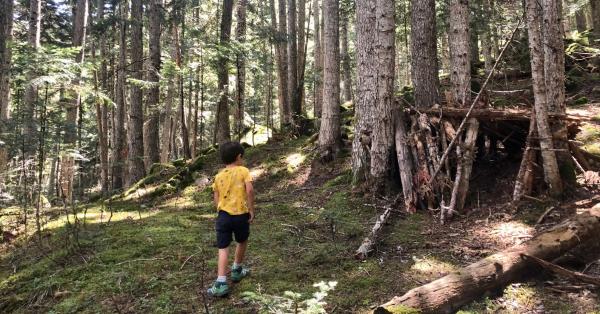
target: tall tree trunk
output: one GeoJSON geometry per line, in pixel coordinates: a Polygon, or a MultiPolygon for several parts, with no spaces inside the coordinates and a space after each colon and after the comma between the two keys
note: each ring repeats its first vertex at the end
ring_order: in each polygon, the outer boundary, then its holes
{"type": "Polygon", "coordinates": [[[600,39],[600,0],[590,0],[591,11],[592,23],[593,32],[593,36],[596,40],[600,39]]]}
{"type": "Polygon", "coordinates": [[[465,106],[471,99],[470,95],[471,91],[470,72],[471,69],[470,58],[469,11],[468,0],[450,0],[450,27],[449,36],[450,54],[451,74],[450,78],[451,82],[451,92],[455,102],[461,106],[465,106]]]}
{"type": "MultiPolygon", "coordinates": [[[[469,5],[467,0],[450,0],[450,30],[449,34],[451,73],[451,92],[454,99],[460,106],[464,107],[471,103],[471,58],[470,43],[472,43],[469,33],[469,5]]],[[[461,160],[458,166],[450,206],[450,211],[463,209],[469,188],[469,183],[475,151],[474,153],[479,124],[477,120],[472,118],[468,121],[467,134],[460,147],[458,156],[461,160]]]]}
{"type": "Polygon", "coordinates": [[[275,5],[274,0],[271,0],[271,5],[272,25],[277,28],[275,40],[277,48],[278,82],[278,101],[280,121],[280,127],[283,129],[291,124],[291,108],[288,97],[288,80],[287,75],[288,69],[287,60],[288,56],[287,41],[286,1],[287,0],[279,0],[278,3],[279,25],[277,22],[275,12],[275,5]]]}
{"type": "Polygon", "coordinates": [[[439,102],[439,85],[438,72],[436,26],[435,4],[435,0],[412,0],[411,27],[411,66],[412,70],[411,75],[414,87],[414,91],[415,103],[418,108],[428,108],[439,102]]]}
{"type": "Polygon", "coordinates": [[[585,13],[584,8],[580,8],[575,14],[576,27],[578,32],[583,32],[587,30],[587,26],[585,13]]]}
{"type": "MultiPolygon", "coordinates": [[[[6,124],[10,116],[10,104],[11,100],[10,85],[10,71],[12,60],[12,40],[13,18],[13,10],[14,0],[0,0],[0,134],[4,133],[6,129],[6,124]]],[[[0,144],[0,186],[4,184],[4,174],[8,160],[8,151],[5,143],[0,144]]]]}
{"type": "MultiPolygon", "coordinates": [[[[99,140],[100,166],[100,183],[102,194],[105,195],[109,189],[108,139],[109,134],[108,129],[108,113],[106,101],[96,101],[96,106],[98,126],[97,127],[99,132],[98,136],[99,140]]],[[[108,83],[107,63],[106,59],[108,55],[106,39],[101,36],[99,39],[100,51],[100,65],[99,74],[100,86],[104,92],[109,90],[108,83]]],[[[98,25],[101,25],[105,22],[104,13],[105,0],[98,0],[97,7],[98,25]]]]}
{"type": "Polygon", "coordinates": [[[314,40],[314,75],[315,73],[314,82],[314,115],[318,120],[321,116],[322,107],[323,101],[323,68],[322,47],[321,43],[322,41],[321,24],[320,10],[319,0],[313,0],[314,14],[314,29],[315,33],[314,40]]]}
{"type": "MultiPolygon", "coordinates": [[[[74,16],[73,37],[72,46],[80,49],[76,57],[75,63],[82,64],[85,56],[85,44],[88,14],[88,0],[77,0],[74,16]]],[[[66,112],[66,119],[65,142],[67,145],[71,144],[71,145],[75,144],[77,137],[77,126],[81,101],[79,93],[75,93],[74,98],[68,106],[66,112]]],[[[76,80],[75,84],[79,84],[80,76],[76,80]]]]}
{"type": "Polygon", "coordinates": [[[343,100],[347,102],[352,100],[351,68],[350,59],[348,40],[348,28],[349,12],[343,10],[340,15],[341,30],[340,31],[341,51],[341,55],[343,83],[343,100]]]}
{"type": "MultiPolygon", "coordinates": [[[[217,63],[219,100],[217,105],[216,128],[216,141],[220,144],[230,140],[229,108],[228,99],[228,58],[222,54],[220,54],[217,63]]],[[[224,47],[229,45],[231,34],[232,15],[233,5],[233,0],[223,0],[223,7],[220,31],[220,45],[224,47]]]]}
{"type": "Polygon", "coordinates": [[[341,146],[340,119],[340,62],[339,39],[339,1],[335,0],[324,0],[323,14],[324,18],[323,22],[325,26],[324,33],[324,98],[322,118],[319,135],[319,143],[321,158],[325,161],[333,160],[336,156],[341,146]]]}
{"type": "MultiPolygon", "coordinates": [[[[238,141],[242,138],[243,134],[244,122],[245,92],[246,77],[245,60],[245,51],[243,47],[238,51],[236,63],[237,71],[237,101],[236,122],[236,136],[238,141]]],[[[237,11],[236,39],[240,45],[244,45],[246,38],[246,14],[247,0],[240,0],[238,4],[237,11]]]]}
{"type": "MultiPolygon", "coordinates": [[[[130,94],[131,101],[128,124],[129,126],[129,177],[128,185],[131,185],[143,178],[145,175],[143,132],[144,113],[142,100],[143,96],[141,86],[132,83],[130,94]]],[[[143,34],[142,30],[143,24],[143,9],[142,0],[132,0],[131,7],[131,67],[131,78],[138,80],[143,80],[143,61],[144,57],[143,52],[143,34]]]]}
{"type": "Polygon", "coordinates": [[[375,48],[377,79],[377,86],[371,150],[371,175],[374,181],[374,187],[376,191],[381,191],[384,186],[387,176],[391,167],[391,157],[393,156],[394,134],[394,123],[392,115],[392,111],[394,104],[395,48],[395,0],[377,0],[376,13],[376,37],[375,48]]]}
{"type": "MultiPolygon", "coordinates": [[[[3,121],[8,120],[10,115],[10,103],[11,99],[10,86],[10,72],[12,61],[13,20],[13,16],[14,0],[0,0],[0,128],[3,121]]],[[[0,161],[0,168],[5,164],[0,161]]]]}
{"type": "Polygon", "coordinates": [[[120,189],[124,187],[126,178],[125,174],[126,162],[128,154],[126,143],[125,114],[126,116],[126,87],[125,83],[126,79],[127,55],[127,36],[129,27],[128,23],[129,13],[128,1],[124,1],[119,4],[119,57],[117,69],[117,78],[115,86],[115,102],[116,106],[114,116],[114,126],[113,124],[114,139],[112,155],[112,176],[113,180],[112,185],[113,189],[120,189]]]}
{"type": "MultiPolygon", "coordinates": [[[[36,125],[34,117],[34,113],[38,96],[37,88],[31,84],[27,84],[24,97],[24,106],[25,108],[23,116],[24,121],[23,123],[24,127],[23,134],[26,145],[24,145],[25,155],[31,155],[35,149],[35,146],[30,141],[35,138],[36,129],[36,125]]],[[[41,25],[42,14],[41,11],[41,0],[30,0],[28,32],[28,40],[29,48],[35,53],[40,49],[41,25]]],[[[27,80],[29,82],[35,78],[37,74],[34,70],[29,70],[27,74],[27,80]]]]}
{"type": "MultiPolygon", "coordinates": [[[[176,92],[176,81],[174,73],[168,80],[167,86],[167,93],[165,103],[164,113],[162,115],[162,120],[161,151],[160,157],[161,163],[166,163],[173,157],[171,153],[174,144],[172,140],[173,126],[173,121],[172,110],[176,92]]],[[[170,56],[173,63],[177,62],[178,55],[176,39],[176,27],[172,25],[170,28],[171,39],[170,56]]]]}
{"type": "MultiPolygon", "coordinates": [[[[181,128],[181,134],[183,155],[185,159],[191,159],[191,154],[189,142],[189,133],[185,117],[185,103],[184,84],[185,80],[182,73],[178,74],[179,88],[179,104],[178,115],[181,128]]],[[[178,41],[179,49],[178,68],[183,69],[184,60],[182,59],[188,54],[184,51],[185,41],[185,28],[186,30],[185,22],[186,2],[181,2],[182,7],[178,9],[179,21],[181,25],[181,35],[178,41]]]]}
{"type": "Polygon", "coordinates": [[[357,86],[355,110],[354,137],[352,145],[352,161],[353,183],[356,185],[366,181],[370,172],[370,154],[371,134],[373,122],[373,108],[372,103],[376,103],[377,99],[377,73],[375,51],[376,34],[374,30],[376,26],[376,17],[375,13],[376,5],[376,0],[358,0],[356,3],[356,29],[357,41],[356,45],[357,59],[357,86]]]}
{"type": "MultiPolygon", "coordinates": [[[[303,108],[304,100],[304,76],[306,60],[307,35],[306,14],[306,0],[298,0],[297,5],[297,28],[298,38],[297,43],[298,47],[297,70],[298,81],[297,86],[297,95],[298,99],[297,101],[300,108],[300,114],[302,114],[304,110],[303,108]]],[[[309,18],[309,24],[310,22],[310,16],[309,18]]],[[[309,10],[309,14],[311,13],[309,10]]]]}
{"type": "Polygon", "coordinates": [[[296,0],[288,0],[287,12],[288,40],[288,73],[288,97],[292,113],[292,118],[294,122],[301,113],[301,109],[300,98],[298,94],[298,41],[296,5],[296,0]]]}
{"type": "Polygon", "coordinates": [[[161,66],[161,37],[162,23],[161,12],[163,4],[163,0],[150,0],[148,11],[149,53],[149,68],[147,72],[147,80],[156,84],[148,90],[146,105],[148,114],[148,119],[144,128],[148,132],[145,134],[144,149],[145,153],[146,169],[149,170],[152,164],[160,162],[160,152],[159,129],[160,111],[159,107],[160,99],[160,89],[159,85],[161,66]]]}
{"type": "MultiPolygon", "coordinates": [[[[88,0],[77,0],[73,20],[73,35],[72,46],[80,49],[77,54],[75,62],[79,64],[83,64],[85,53],[85,43],[89,12],[88,14],[88,0]]],[[[77,92],[70,92],[72,98],[68,102],[66,113],[66,119],[64,141],[67,148],[71,149],[75,149],[77,143],[78,135],[77,131],[81,107],[81,95],[77,92]]],[[[76,163],[74,157],[69,154],[62,155],[61,176],[61,189],[64,198],[67,203],[73,202],[73,191],[76,169],[76,163]]],[[[74,83],[77,86],[80,82],[82,73],[78,73],[74,83]]]]}
{"type": "MultiPolygon", "coordinates": [[[[564,31],[562,21],[562,0],[543,0],[543,21],[542,28],[544,32],[543,46],[544,48],[544,69],[547,100],[547,108],[550,113],[566,114],[565,93],[565,60],[564,31]]],[[[575,169],[569,149],[567,134],[567,130],[565,122],[559,119],[555,119],[550,124],[554,140],[554,146],[557,150],[556,155],[559,166],[561,177],[564,181],[574,183],[575,179],[575,169]]]]}
{"type": "MultiPolygon", "coordinates": [[[[489,23],[483,23],[482,46],[486,73],[489,73],[491,70],[495,61],[492,55],[493,51],[492,50],[492,31],[489,23]]],[[[493,21],[492,11],[490,5],[490,0],[482,0],[483,12],[484,18],[488,21],[493,21]]]]}
{"type": "Polygon", "coordinates": [[[535,109],[537,128],[539,137],[545,180],[549,187],[550,193],[555,196],[562,194],[562,183],[555,152],[548,120],[547,99],[547,88],[545,84],[544,71],[544,54],[542,30],[542,9],[537,0],[526,0],[528,34],[531,60],[533,87],[535,102],[535,109]]]}

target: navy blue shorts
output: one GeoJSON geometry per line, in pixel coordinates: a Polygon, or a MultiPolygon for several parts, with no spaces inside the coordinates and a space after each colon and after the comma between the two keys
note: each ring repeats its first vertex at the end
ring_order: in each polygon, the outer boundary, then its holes
{"type": "Polygon", "coordinates": [[[250,217],[249,213],[238,215],[231,215],[224,211],[220,210],[216,220],[217,246],[219,249],[223,249],[229,246],[233,239],[232,235],[235,236],[235,242],[242,243],[248,240],[250,230],[250,225],[249,221],[250,217]]]}

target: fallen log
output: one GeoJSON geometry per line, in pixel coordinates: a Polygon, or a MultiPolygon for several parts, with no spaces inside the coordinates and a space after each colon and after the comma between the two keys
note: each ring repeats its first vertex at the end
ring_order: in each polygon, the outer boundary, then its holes
{"type": "Polygon", "coordinates": [[[530,260],[546,269],[551,271],[561,276],[565,277],[586,283],[592,284],[600,287],[600,278],[569,270],[539,258],[532,256],[524,254],[523,256],[526,260],[530,260]]]}
{"type": "Polygon", "coordinates": [[[408,307],[420,310],[424,313],[451,313],[472,301],[486,294],[494,293],[512,282],[520,280],[529,274],[531,264],[520,256],[524,254],[546,260],[553,260],[568,252],[582,243],[593,239],[600,240],[600,235],[598,231],[600,227],[600,208],[592,208],[521,244],[495,254],[463,268],[435,281],[411,290],[402,296],[398,296],[377,308],[374,313],[393,313],[395,307],[408,307]]]}
{"type": "MultiPolygon", "coordinates": [[[[495,109],[487,108],[485,109],[473,109],[469,115],[470,118],[475,118],[479,120],[493,120],[516,121],[529,121],[532,114],[532,110],[520,109],[495,109]]],[[[424,109],[420,109],[419,113],[435,116],[441,116],[447,118],[464,118],[469,111],[469,108],[464,108],[442,107],[444,108],[424,109]]],[[[591,121],[590,117],[578,115],[571,115],[555,113],[548,113],[549,118],[554,119],[561,119],[569,121],[591,121]]],[[[412,109],[408,112],[411,114],[419,114],[412,109]]]]}

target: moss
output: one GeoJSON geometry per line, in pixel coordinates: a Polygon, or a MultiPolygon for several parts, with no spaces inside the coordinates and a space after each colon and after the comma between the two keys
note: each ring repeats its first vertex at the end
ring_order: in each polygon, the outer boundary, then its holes
{"type": "Polygon", "coordinates": [[[384,309],[378,309],[374,312],[377,314],[381,313],[383,314],[387,313],[392,314],[416,314],[421,313],[421,311],[417,309],[409,307],[402,305],[395,305],[387,307],[384,309]]]}
{"type": "Polygon", "coordinates": [[[162,163],[155,163],[153,164],[152,164],[149,170],[149,175],[151,176],[163,173],[163,171],[172,170],[176,167],[170,164],[162,163]]]}

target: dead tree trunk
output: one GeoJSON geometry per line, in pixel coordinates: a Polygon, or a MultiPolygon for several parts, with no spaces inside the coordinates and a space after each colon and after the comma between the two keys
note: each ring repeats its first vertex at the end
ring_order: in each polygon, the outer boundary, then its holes
{"type": "Polygon", "coordinates": [[[531,273],[530,269],[531,264],[522,258],[523,254],[546,260],[553,260],[568,252],[587,240],[594,239],[600,239],[600,235],[597,231],[600,226],[600,209],[592,209],[578,215],[524,243],[495,254],[463,268],[435,281],[409,291],[402,296],[394,298],[376,309],[374,313],[392,313],[395,307],[404,306],[418,309],[425,313],[451,313],[457,310],[462,306],[487,293],[492,292],[531,273]]]}
{"type": "Polygon", "coordinates": [[[537,134],[536,129],[535,115],[532,115],[530,122],[529,130],[526,142],[526,145],[517,177],[515,181],[515,187],[513,193],[513,203],[519,202],[523,195],[527,195],[530,191],[531,188],[530,183],[532,183],[533,175],[533,163],[536,153],[532,146],[533,146],[533,137],[537,134]]]}
{"type": "Polygon", "coordinates": [[[414,172],[410,149],[410,139],[406,130],[406,124],[403,110],[397,110],[394,115],[395,121],[395,145],[402,186],[405,209],[408,212],[412,213],[416,211],[416,201],[417,199],[416,192],[413,185],[413,178],[414,172]]]}

